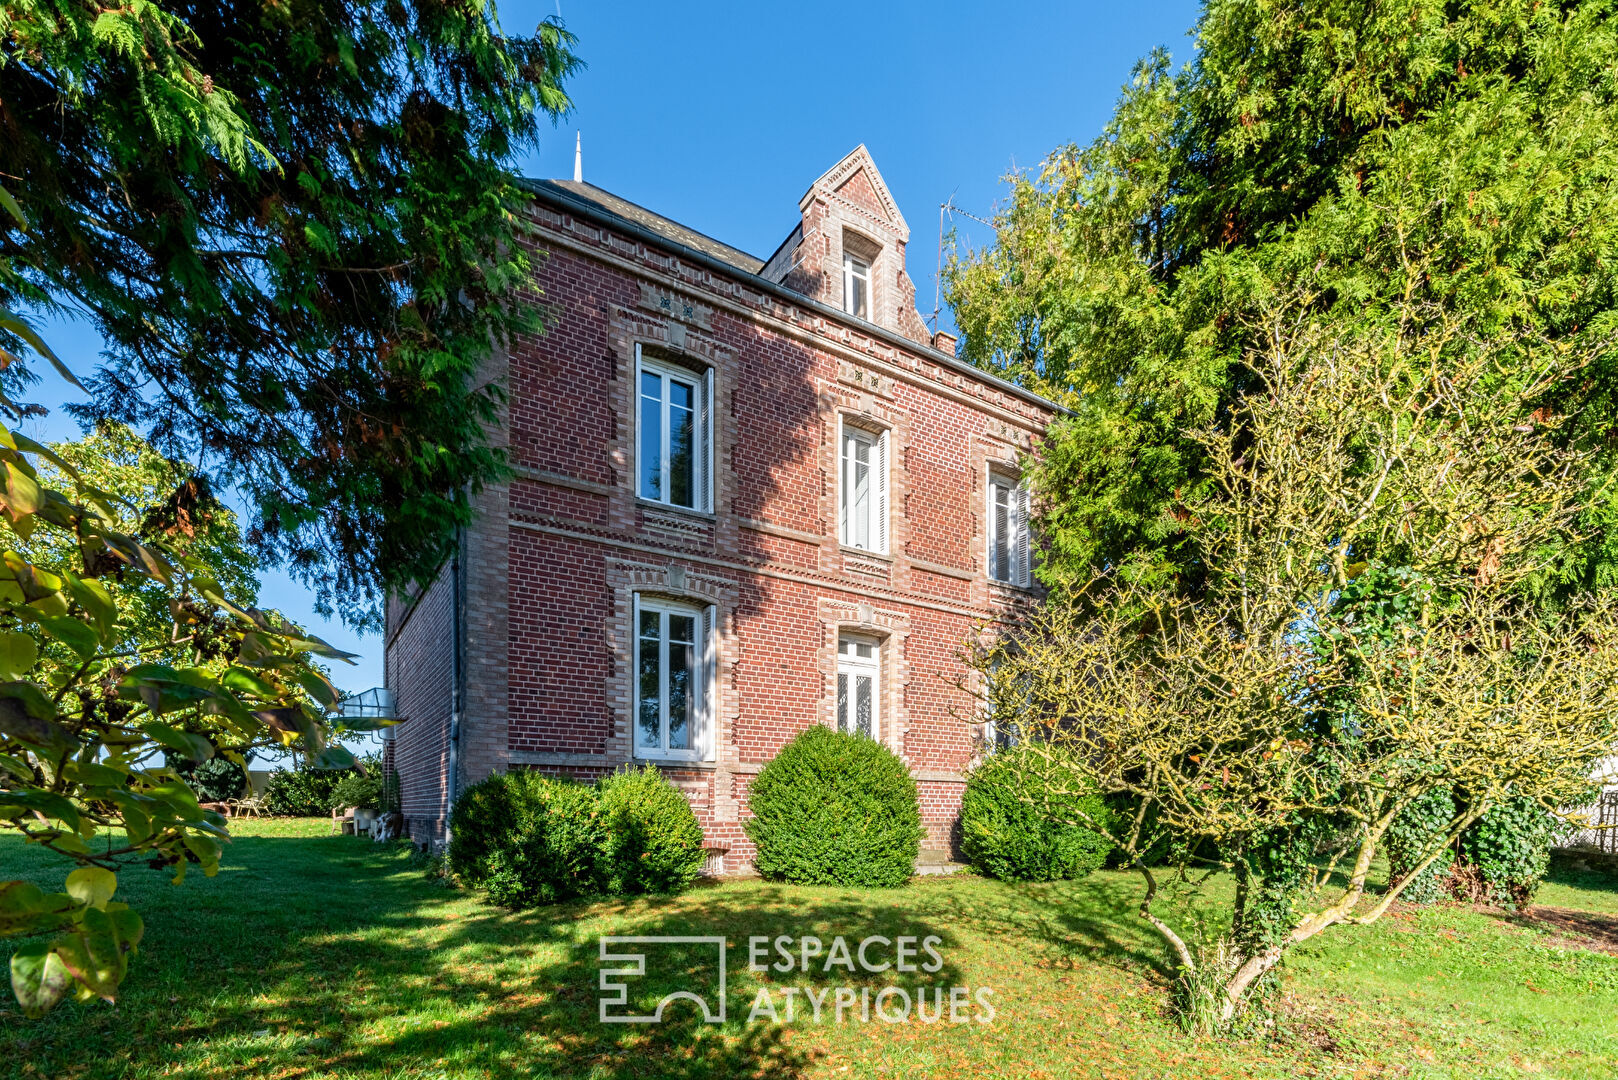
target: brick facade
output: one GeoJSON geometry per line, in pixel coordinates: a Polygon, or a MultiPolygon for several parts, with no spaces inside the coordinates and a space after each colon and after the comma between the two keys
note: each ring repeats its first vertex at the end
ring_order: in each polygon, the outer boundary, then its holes
{"type": "Polygon", "coordinates": [[[974,699],[955,685],[967,675],[958,655],[972,629],[1031,595],[987,579],[986,483],[990,470],[1013,473],[1052,415],[1055,406],[957,362],[947,334],[934,346],[914,308],[914,287],[902,268],[907,229],[863,146],[819,179],[800,204],[802,223],[768,261],[753,259],[586,185],[535,183],[531,214],[540,254],[532,298],[549,312],[543,336],[517,341],[490,373],[511,389],[502,429],[516,477],[483,493],[457,562],[413,602],[389,605],[387,673],[403,716],[393,747],[413,836],[441,837],[447,794],[499,769],[525,767],[588,778],[633,760],[633,610],[636,595],[682,601],[716,612],[711,751],[706,761],[661,764],[688,796],[727,869],[741,868],[753,854],[741,829],[749,780],[799,730],[834,720],[838,635],[854,631],[879,640],[879,738],[906,760],[920,785],[928,849],[949,849],[965,771],[980,749],[974,699]],[[712,372],[713,513],[680,510],[636,498],[636,351],[702,375],[712,372]],[[846,423],[888,438],[887,553],[843,548],[838,539],[838,431],[846,423]],[[840,312],[842,244],[855,234],[863,255],[874,251],[871,323],[840,312]],[[455,608],[461,609],[462,716],[451,740],[455,608]]]}

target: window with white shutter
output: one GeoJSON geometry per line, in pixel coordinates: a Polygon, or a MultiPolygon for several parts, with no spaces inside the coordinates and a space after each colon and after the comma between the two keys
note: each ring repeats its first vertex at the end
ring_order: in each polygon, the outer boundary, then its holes
{"type": "Polygon", "coordinates": [[[989,575],[993,580],[1025,588],[1031,583],[1030,504],[1028,489],[1016,481],[991,473],[988,482],[986,505],[987,543],[986,562],[989,575]]]}
{"type": "Polygon", "coordinates": [[[839,534],[842,545],[885,554],[888,548],[889,486],[889,436],[887,432],[877,433],[844,423],[840,426],[838,468],[839,512],[839,534]]]}
{"type": "Polygon", "coordinates": [[[712,372],[699,373],[646,357],[636,345],[636,491],[640,498],[673,506],[706,512],[712,510],[712,372]]]}

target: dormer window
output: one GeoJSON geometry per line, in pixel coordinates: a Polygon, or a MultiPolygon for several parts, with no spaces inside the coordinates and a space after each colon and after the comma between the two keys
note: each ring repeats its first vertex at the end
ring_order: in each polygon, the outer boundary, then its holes
{"type": "Polygon", "coordinates": [[[871,266],[869,262],[845,251],[844,258],[844,308],[847,313],[862,319],[870,319],[870,278],[871,266]]]}

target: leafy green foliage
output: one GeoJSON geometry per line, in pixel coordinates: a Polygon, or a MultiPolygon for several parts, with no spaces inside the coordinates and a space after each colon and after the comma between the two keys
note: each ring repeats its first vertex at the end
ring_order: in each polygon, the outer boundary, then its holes
{"type": "Polygon", "coordinates": [[[1076,584],[1111,566],[1198,592],[1206,569],[1188,540],[1195,505],[1219,491],[1194,431],[1220,421],[1255,383],[1243,359],[1260,328],[1254,314],[1279,297],[1298,296],[1345,341],[1416,327],[1402,313],[1468,318],[1469,333],[1434,345],[1438,368],[1461,367],[1474,349],[1515,351],[1490,406],[1525,422],[1556,420],[1557,441],[1595,455],[1581,525],[1537,577],[1537,587],[1571,593],[1618,581],[1618,500],[1600,483],[1615,467],[1618,353],[1603,346],[1618,328],[1618,264],[1608,256],[1618,238],[1618,83],[1618,25],[1610,0],[1561,5],[1495,0],[1442,5],[1334,0],[1298,5],[1209,0],[1196,27],[1198,50],[1192,63],[1176,72],[1162,52],[1141,62],[1101,137],[1057,149],[1034,174],[1014,176],[993,246],[953,257],[944,277],[967,359],[1069,403],[1077,414],[1049,431],[1036,468],[1047,582],[1076,584]],[[1589,357],[1588,364],[1563,366],[1532,401],[1521,392],[1539,376],[1534,350],[1515,343],[1544,341],[1589,357]]]}
{"type": "MultiPolygon", "coordinates": [[[[12,958],[13,987],[25,1012],[40,1016],[65,997],[114,999],[142,933],[139,915],[112,900],[120,868],[136,861],[173,869],[177,884],[193,862],[211,877],[228,834],[226,819],[199,806],[198,792],[233,772],[238,777],[255,747],[294,747],[328,769],[352,765],[351,754],[328,741],[336,691],[310,658],[345,656],[277,616],[229,599],[211,557],[226,571],[237,570],[221,553],[230,536],[193,485],[181,484],[170,499],[147,508],[97,486],[72,463],[79,449],[57,452],[14,432],[0,432],[0,464],[7,477],[0,508],[14,546],[0,553],[0,723],[0,825],[62,858],[71,868],[61,894],[19,881],[0,882],[0,936],[42,938],[19,949],[12,958]],[[71,485],[73,497],[52,486],[40,460],[71,485]]],[[[137,498],[153,494],[136,484],[137,498]]]]}
{"type": "Polygon", "coordinates": [[[1550,6],[1515,0],[1432,5],[1336,0],[1300,5],[1209,0],[1198,23],[1196,60],[1176,73],[1161,52],[1140,64],[1100,139],[1057,150],[1035,174],[1016,177],[992,247],[953,258],[945,280],[968,358],[1070,404],[1031,465],[1046,549],[1041,575],[1063,595],[1047,624],[1069,640],[1061,651],[1020,640],[1030,659],[1004,673],[1044,687],[1113,792],[1130,791],[1163,810],[1126,845],[1135,850],[1160,831],[1216,845],[1241,883],[1232,937],[1203,959],[1154,921],[1186,971],[1217,990],[1210,1014],[1224,1025],[1287,948],[1347,918],[1363,923],[1454,843],[1473,817],[1517,791],[1556,805],[1612,745],[1611,721],[1584,696],[1606,697],[1618,552],[1617,351],[1618,143],[1618,24],[1609,0],[1550,6]],[[1395,881],[1368,914],[1359,910],[1364,878],[1388,831],[1401,831],[1395,881]],[[1328,900],[1323,869],[1298,874],[1316,828],[1330,834],[1349,887],[1328,900]],[[1440,821],[1438,789],[1466,795],[1440,821]],[[1293,886],[1319,894],[1304,911],[1293,886]]]}
{"type": "Polygon", "coordinates": [[[754,817],[743,826],[757,848],[756,867],[763,877],[796,883],[894,887],[907,883],[913,874],[922,835],[917,787],[906,766],[890,749],[871,739],[815,725],[796,736],[760,772],[749,787],[749,805],[754,817]]]}
{"type": "MultiPolygon", "coordinates": [[[[209,566],[226,595],[256,596],[259,588],[255,559],[247,550],[236,514],[218,499],[206,479],[187,466],[164,457],[126,425],[104,421],[81,439],[52,443],[50,448],[66,469],[45,459],[40,462],[45,483],[67,491],[80,482],[115,497],[109,502],[114,528],[131,535],[159,535],[183,541],[189,552],[209,566]]],[[[166,649],[173,620],[163,584],[141,576],[115,575],[102,578],[150,658],[172,663],[186,660],[185,648],[166,649]]],[[[17,549],[32,561],[50,564],[72,556],[73,537],[52,530],[38,531],[17,549]]]]}
{"type": "Polygon", "coordinates": [[[685,797],[653,766],[607,775],[591,786],[520,770],[491,776],[460,795],[452,815],[448,868],[468,884],[483,889],[494,902],[516,909],[582,897],[678,892],[695,880],[703,867],[702,831],[685,797]]]}
{"type": "Polygon", "coordinates": [[[601,865],[606,833],[599,797],[592,787],[521,769],[491,776],[463,793],[453,809],[448,857],[450,869],[470,885],[484,889],[493,902],[515,909],[602,894],[605,883],[601,865]]]}
{"type": "Polygon", "coordinates": [[[1414,875],[1409,876],[1431,853],[1435,837],[1445,836],[1456,813],[1455,799],[1449,789],[1440,787],[1429,791],[1406,806],[1394,820],[1388,831],[1387,846],[1391,880],[1411,877],[1400,898],[1412,903],[1431,903],[1447,895],[1446,883],[1454,857],[1454,851],[1446,845],[1427,867],[1414,875]]]}
{"type": "Polygon", "coordinates": [[[0,175],[21,180],[0,202],[0,354],[12,392],[25,383],[22,344],[58,363],[16,313],[69,305],[88,313],[109,347],[80,419],[118,418],[147,432],[167,457],[206,461],[215,485],[245,490],[255,511],[250,534],[259,553],[283,558],[351,619],[373,618],[377,587],[430,577],[469,515],[468,494],[501,473],[502,461],[484,435],[502,393],[482,372],[494,348],[539,327],[539,310],[519,293],[531,267],[520,194],[506,168],[569,104],[562,83],[576,67],[568,33],[547,21],[531,36],[505,33],[492,5],[303,0],[290,4],[137,3],[120,7],[17,0],[0,8],[0,98],[7,106],[0,175]]]}
{"type": "MultiPolygon", "coordinates": [[[[1551,844],[1560,826],[1557,818],[1543,809],[1534,799],[1518,796],[1496,801],[1441,851],[1427,869],[1413,878],[1400,897],[1414,903],[1430,903],[1446,896],[1473,902],[1490,902],[1526,908],[1547,871],[1551,844]]],[[[1412,870],[1431,849],[1433,836],[1444,836],[1457,812],[1458,800],[1450,790],[1438,787],[1407,807],[1390,827],[1388,847],[1391,876],[1396,880],[1412,870]]]]}
{"type": "Polygon", "coordinates": [[[263,797],[266,813],[279,816],[320,816],[328,813],[333,805],[333,794],[343,774],[327,770],[303,767],[297,769],[272,771],[266,783],[263,797]]]}
{"type": "Polygon", "coordinates": [[[701,872],[705,861],[702,830],[686,797],[652,765],[639,769],[622,771],[603,778],[597,786],[606,827],[603,855],[607,891],[618,895],[661,894],[678,892],[693,883],[701,872]]]}
{"type": "Polygon", "coordinates": [[[168,765],[175,770],[202,802],[224,802],[241,797],[248,789],[248,778],[242,765],[223,757],[217,757],[198,762],[172,755],[168,757],[168,765]]]}
{"type": "Polygon", "coordinates": [[[379,767],[371,767],[364,772],[354,771],[342,775],[332,792],[330,806],[335,809],[348,808],[377,810],[383,808],[384,792],[383,778],[379,767]]]}
{"type": "Polygon", "coordinates": [[[961,807],[961,852],[977,871],[1007,881],[1050,881],[1081,877],[1102,866],[1113,845],[1107,832],[1112,826],[1111,813],[1100,791],[1070,769],[1049,766],[1048,753],[1062,753],[1023,745],[991,754],[968,774],[961,807]]]}
{"type": "Polygon", "coordinates": [[[1522,908],[1528,905],[1548,870],[1550,846],[1560,824],[1532,798],[1514,797],[1492,805],[1460,838],[1461,861],[1456,868],[1456,889],[1471,899],[1485,899],[1522,908]]]}
{"type": "MultiPolygon", "coordinates": [[[[1543,805],[1573,805],[1618,737],[1618,597],[1608,590],[1561,598],[1533,591],[1532,583],[1581,516],[1592,452],[1561,447],[1555,433],[1491,407],[1499,384],[1513,379],[1514,344],[1478,345],[1464,366],[1434,367],[1430,358],[1470,334],[1471,321],[1411,308],[1404,330],[1370,342],[1341,336],[1305,296],[1272,308],[1245,364],[1259,387],[1218,423],[1193,432],[1216,488],[1192,502],[1184,549],[1197,553],[1199,588],[1119,568],[990,629],[974,662],[992,719],[1068,749],[1072,770],[1141,809],[1114,836],[1144,880],[1141,912],[1175,954],[1194,1022],[1229,1031],[1289,950],[1339,925],[1362,926],[1382,916],[1414,875],[1494,804],[1529,793],[1543,805]],[[1158,834],[1235,870],[1238,886],[1229,932],[1210,944],[1186,939],[1152,909],[1159,882],[1140,858],[1158,834]],[[1449,817],[1405,818],[1404,874],[1373,894],[1367,882],[1395,820],[1413,803],[1437,788],[1465,794],[1449,817]]],[[[1587,358],[1542,341],[1524,341],[1548,383],[1564,361],[1577,370],[1587,358]]]]}

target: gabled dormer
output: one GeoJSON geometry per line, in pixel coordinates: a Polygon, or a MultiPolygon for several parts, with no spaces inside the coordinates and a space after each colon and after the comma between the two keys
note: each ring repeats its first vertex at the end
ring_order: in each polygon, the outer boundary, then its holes
{"type": "Polygon", "coordinates": [[[863,143],[817,179],[799,202],[801,221],[765,265],[760,275],[828,305],[923,344],[931,341],[915,305],[915,288],[905,269],[905,249],[910,230],[863,143]]]}

